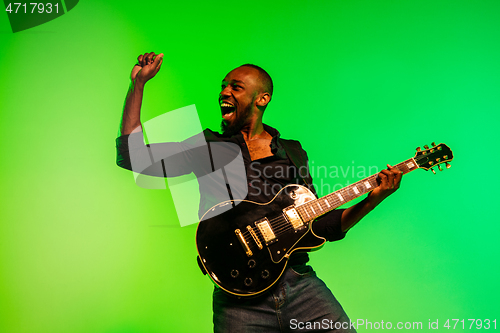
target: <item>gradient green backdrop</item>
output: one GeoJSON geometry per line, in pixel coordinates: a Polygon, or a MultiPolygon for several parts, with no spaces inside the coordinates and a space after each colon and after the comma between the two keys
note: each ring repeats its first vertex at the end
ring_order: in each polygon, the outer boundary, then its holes
{"type": "MultiPolygon", "coordinates": [[[[1,144],[0,275],[0,332],[210,332],[212,283],[196,267],[195,226],[179,227],[169,190],[145,190],[135,185],[132,174],[116,166],[114,144],[131,69],[140,52],[166,53],[161,71],[146,87],[143,121],[190,104],[196,104],[203,127],[219,128],[220,112],[217,103],[220,81],[229,70],[242,63],[255,63],[267,69],[275,81],[275,94],[263,120],[280,129],[283,137],[301,140],[314,166],[379,166],[413,157],[415,147],[433,142],[448,144],[456,154],[451,169],[435,175],[420,169],[404,177],[401,189],[349,232],[345,240],[329,244],[311,256],[311,262],[352,318],[376,322],[421,321],[426,329],[429,320],[480,318],[500,321],[498,188],[500,85],[500,0],[323,1],[225,2],[121,1],[106,3],[90,0],[81,2],[70,12],[39,27],[13,34],[5,13],[0,15],[0,140],[1,144]]],[[[330,186],[355,179],[316,177],[330,186]]]]}

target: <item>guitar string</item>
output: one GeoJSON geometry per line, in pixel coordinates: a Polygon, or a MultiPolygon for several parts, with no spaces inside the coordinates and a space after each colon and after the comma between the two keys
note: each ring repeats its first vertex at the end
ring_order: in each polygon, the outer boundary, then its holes
{"type": "MultiPolygon", "coordinates": [[[[320,216],[336,208],[331,208],[331,202],[336,207],[342,205],[344,201],[346,202],[354,199],[366,193],[365,191],[366,187],[365,183],[369,182],[371,186],[376,187],[376,175],[373,175],[362,180],[352,184],[345,188],[318,199],[306,203],[296,208],[298,212],[304,220],[304,212],[310,217],[306,220],[306,225],[311,221],[320,216]],[[348,189],[363,185],[363,189],[357,194],[352,195],[348,193],[348,189]],[[341,201],[333,196],[336,194],[341,194],[346,200],[341,201]],[[319,208],[319,214],[315,212],[314,207],[315,203],[319,208]],[[325,200],[329,202],[329,206],[325,205],[325,200]],[[308,208],[312,210],[312,214],[309,214],[308,208]]],[[[280,217],[269,220],[275,236],[278,236],[289,230],[293,229],[293,227],[284,217],[280,217]],[[271,223],[276,222],[278,223],[271,223]]],[[[413,170],[407,166],[409,160],[398,164],[395,166],[402,170],[404,174],[405,174],[413,170]]],[[[253,238],[248,231],[245,235],[250,237],[246,240],[250,240],[253,238]]],[[[427,156],[423,156],[415,159],[420,161],[422,159],[427,158],[427,156]]]]}
{"type": "MultiPolygon", "coordinates": [[[[371,186],[375,187],[372,181],[376,180],[377,175],[373,175],[350,185],[344,189],[339,190],[328,195],[296,207],[298,212],[304,221],[304,212],[310,217],[306,220],[306,225],[318,217],[334,209],[332,205],[336,207],[341,205],[345,202],[350,201],[366,193],[365,191],[366,187],[365,183],[369,182],[371,186]],[[363,185],[363,189],[357,194],[352,195],[348,193],[348,189],[363,185]],[[318,215],[313,209],[310,215],[307,209],[312,207],[314,204],[318,205],[320,211],[318,215]],[[348,198],[341,201],[340,199],[333,196],[336,194],[341,194],[343,198],[348,198]],[[325,200],[327,200],[330,206],[326,206],[325,200]]],[[[279,216],[268,221],[276,238],[286,231],[293,229],[293,227],[283,216],[279,216]]],[[[405,174],[413,170],[406,165],[410,160],[397,164],[395,167],[402,169],[403,173],[405,174]]],[[[246,242],[250,241],[254,238],[248,230],[242,233],[246,242]]],[[[428,157],[425,155],[414,158],[417,161],[428,157]]],[[[262,241],[260,233],[256,233],[257,238],[262,241]]],[[[252,242],[249,243],[254,247],[252,242]]]]}
{"type": "MultiPolygon", "coordinates": [[[[362,180],[352,184],[348,187],[351,187],[363,185],[363,189],[356,195],[351,195],[347,193],[347,189],[342,189],[324,197],[306,203],[296,208],[302,218],[305,216],[304,211],[309,217],[309,219],[302,219],[307,221],[312,220],[335,208],[331,208],[332,204],[337,207],[343,203],[337,198],[332,199],[328,197],[337,193],[344,194],[343,197],[349,201],[364,194],[366,187],[365,183],[368,182],[374,187],[374,183],[376,175],[373,175],[362,180]],[[307,209],[315,205],[319,206],[320,214],[314,212],[310,215],[307,209]],[[330,207],[325,204],[324,200],[328,200],[330,207]],[[310,218],[312,214],[312,219],[310,218]]],[[[269,221],[276,237],[286,231],[293,229],[292,225],[287,220],[280,216],[269,221]],[[278,221],[278,219],[282,219],[277,223],[272,223],[278,221]]],[[[248,230],[244,235],[246,240],[251,240],[253,237],[248,230]]]]}
{"type": "MultiPolygon", "coordinates": [[[[318,217],[366,193],[365,190],[367,189],[365,183],[368,182],[373,187],[379,186],[376,180],[377,175],[373,175],[354,183],[344,188],[329,194],[321,198],[316,199],[295,208],[306,225],[313,222],[318,217]],[[350,194],[349,190],[362,184],[363,188],[358,194],[354,193],[354,195],[350,194]],[[319,214],[313,209],[315,204],[319,206],[319,214]],[[339,200],[338,195],[339,193],[345,200],[339,200]],[[309,219],[303,219],[307,213],[309,219]],[[310,215],[308,208],[312,210],[310,215]],[[325,202],[325,199],[328,203],[328,206],[325,202]]],[[[268,221],[276,238],[289,230],[294,229],[292,225],[288,222],[284,216],[279,216],[278,216],[268,221]]],[[[395,165],[395,166],[405,174],[416,169],[408,167],[407,164],[412,161],[410,159],[395,165]]],[[[247,230],[242,233],[245,240],[250,248],[254,248],[258,246],[252,242],[253,238],[252,234],[247,230]]],[[[413,158],[418,164],[421,160],[429,159],[429,155],[420,155],[413,158]]],[[[255,233],[259,241],[265,241],[260,233],[255,233]]],[[[435,166],[444,162],[435,163],[435,166]]]]}
{"type": "MultiPolygon", "coordinates": [[[[313,220],[319,216],[324,214],[329,211],[336,208],[331,208],[332,204],[336,207],[340,206],[343,203],[337,198],[332,199],[327,197],[337,192],[337,191],[324,197],[306,203],[302,205],[297,207],[297,209],[301,217],[305,216],[304,212],[306,212],[309,216],[309,219],[303,219],[307,221],[306,225],[312,220],[313,220]],[[315,205],[319,205],[320,209],[320,214],[316,213],[309,214],[307,210],[311,206],[315,205]],[[322,199],[326,199],[330,203],[330,207],[327,206],[322,199]],[[310,217],[312,215],[312,219],[310,217]]],[[[269,221],[276,237],[291,229],[294,227],[285,219],[281,216],[279,216],[269,221]]],[[[364,189],[357,195],[352,196],[348,194],[346,189],[341,189],[337,193],[342,193],[344,198],[348,197],[347,198],[347,202],[361,195],[365,194],[364,189]]],[[[249,231],[244,232],[244,237],[246,241],[251,241],[253,238],[249,231]]],[[[373,181],[376,176],[373,175],[369,177],[362,180],[364,182],[369,181],[373,181]]],[[[360,181],[350,185],[349,187],[353,187],[362,183],[360,181]]],[[[366,187],[363,183],[363,187],[366,188],[366,187]]]]}

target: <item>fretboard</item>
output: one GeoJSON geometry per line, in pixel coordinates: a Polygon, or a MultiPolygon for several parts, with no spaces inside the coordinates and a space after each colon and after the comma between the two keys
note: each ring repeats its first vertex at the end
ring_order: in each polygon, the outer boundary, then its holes
{"type": "MultiPolygon", "coordinates": [[[[350,201],[359,197],[364,194],[368,193],[378,186],[377,178],[378,174],[374,174],[339,190],[318,199],[309,201],[297,207],[296,208],[304,221],[311,221],[320,216],[350,201]]],[[[394,166],[405,174],[419,168],[413,157],[394,166]]]]}

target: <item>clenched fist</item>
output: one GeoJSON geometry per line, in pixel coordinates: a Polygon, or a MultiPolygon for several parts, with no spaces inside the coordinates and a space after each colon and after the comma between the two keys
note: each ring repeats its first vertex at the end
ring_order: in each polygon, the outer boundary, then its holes
{"type": "Polygon", "coordinates": [[[138,63],[133,67],[131,75],[131,80],[134,81],[136,80],[140,83],[144,84],[156,75],[158,72],[160,70],[163,58],[163,52],[157,55],[153,52],[147,53],[138,56],[138,63]]]}

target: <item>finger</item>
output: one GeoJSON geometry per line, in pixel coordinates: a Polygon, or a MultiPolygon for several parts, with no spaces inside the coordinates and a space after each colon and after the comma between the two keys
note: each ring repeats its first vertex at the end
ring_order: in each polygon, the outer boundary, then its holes
{"type": "Polygon", "coordinates": [[[400,170],[396,168],[395,175],[395,184],[396,188],[399,188],[399,186],[401,182],[403,174],[404,173],[400,170]]]}
{"type": "Polygon", "coordinates": [[[390,166],[388,163],[387,165],[389,169],[394,175],[394,186],[395,188],[399,188],[399,185],[401,181],[402,177],[403,174],[401,170],[400,170],[396,167],[390,166]]]}
{"type": "Polygon", "coordinates": [[[380,182],[379,186],[383,188],[386,188],[387,186],[387,180],[388,180],[386,172],[388,170],[382,170],[379,174],[380,182]]]}
{"type": "Polygon", "coordinates": [[[141,69],[143,68],[139,65],[141,64],[135,64],[132,70],[132,74],[135,74],[141,69]]]}
{"type": "Polygon", "coordinates": [[[154,60],[153,65],[155,69],[159,69],[158,66],[160,66],[161,62],[163,58],[163,53],[159,54],[158,54],[154,60]]]}
{"type": "Polygon", "coordinates": [[[145,66],[149,64],[149,59],[148,61],[150,54],[151,53],[145,53],[143,57],[142,64],[142,66],[145,66]]]}
{"type": "Polygon", "coordinates": [[[160,59],[160,61],[155,70],[154,75],[156,75],[160,69],[161,67],[161,65],[163,61],[163,59],[160,59]]]}
{"type": "Polygon", "coordinates": [[[138,56],[137,59],[138,60],[137,64],[138,66],[142,66],[143,56],[142,54],[138,56]]]}
{"type": "Polygon", "coordinates": [[[390,171],[388,177],[388,188],[390,189],[394,189],[395,185],[394,184],[394,178],[395,174],[394,173],[390,171]]]}
{"type": "Polygon", "coordinates": [[[156,55],[154,54],[156,53],[152,52],[148,54],[147,59],[147,63],[148,65],[152,63],[153,63],[153,57],[156,55]]]}
{"type": "Polygon", "coordinates": [[[388,170],[395,171],[393,172],[397,171],[400,171],[397,167],[389,165],[390,164],[387,164],[388,170]]]}
{"type": "Polygon", "coordinates": [[[396,174],[394,182],[395,182],[395,187],[397,190],[400,186],[402,177],[402,173],[401,172],[396,174]]]}
{"type": "Polygon", "coordinates": [[[384,184],[385,187],[383,188],[390,189],[394,189],[395,186],[394,183],[395,174],[392,171],[385,169],[381,171],[381,174],[385,175],[386,179],[384,180],[386,180],[384,184]]]}
{"type": "Polygon", "coordinates": [[[379,174],[384,174],[382,175],[389,176],[391,172],[392,171],[386,170],[388,169],[385,169],[381,170],[379,174]]]}
{"type": "Polygon", "coordinates": [[[393,170],[396,168],[394,168],[388,164],[387,163],[388,169],[382,171],[387,171],[388,181],[388,188],[390,189],[394,189],[394,180],[395,174],[393,170]]]}

